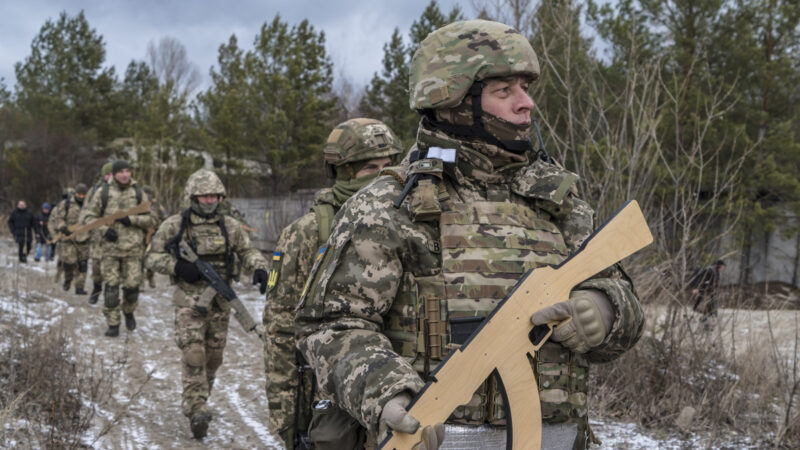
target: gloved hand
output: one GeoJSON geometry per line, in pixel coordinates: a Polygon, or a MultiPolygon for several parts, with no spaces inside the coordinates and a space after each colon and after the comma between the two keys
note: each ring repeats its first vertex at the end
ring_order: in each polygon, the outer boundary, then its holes
{"type": "MultiPolygon", "coordinates": [[[[400,432],[411,434],[415,433],[420,425],[418,421],[406,411],[411,399],[410,395],[406,393],[400,393],[387,402],[383,409],[379,422],[379,441],[382,441],[386,436],[389,429],[400,432]]],[[[444,440],[445,427],[441,422],[432,426],[425,426],[421,432],[422,440],[413,446],[411,450],[437,450],[444,440]]]]}
{"type": "Polygon", "coordinates": [[[118,238],[118,234],[115,229],[111,228],[108,228],[108,229],[104,235],[105,239],[113,243],[113,242],[117,242],[118,238]]]}
{"type": "Polygon", "coordinates": [[[254,271],[253,281],[253,285],[259,284],[259,290],[261,294],[265,294],[266,292],[268,277],[268,272],[262,269],[258,269],[254,271]]]}
{"type": "Polygon", "coordinates": [[[65,236],[68,236],[72,234],[66,225],[64,225],[59,228],[59,232],[65,236]]]}
{"type": "Polygon", "coordinates": [[[131,221],[128,215],[123,217],[115,220],[115,223],[120,223],[125,226],[127,227],[131,226],[131,221]]]}
{"type": "Polygon", "coordinates": [[[198,268],[193,264],[187,261],[182,259],[178,259],[175,265],[174,270],[176,276],[180,278],[189,283],[194,283],[203,279],[202,275],[198,268]]]}
{"type": "Polygon", "coordinates": [[[561,344],[573,352],[581,354],[602,343],[610,330],[615,318],[615,314],[612,306],[605,294],[598,290],[579,290],[571,292],[569,300],[555,304],[533,314],[530,321],[535,325],[540,325],[555,321],[560,321],[571,317],[573,319],[564,325],[556,326],[550,339],[561,344]]]}

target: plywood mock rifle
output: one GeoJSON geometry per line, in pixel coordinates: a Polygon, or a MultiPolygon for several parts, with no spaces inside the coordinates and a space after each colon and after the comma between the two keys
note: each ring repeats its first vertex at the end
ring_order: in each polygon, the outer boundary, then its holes
{"type": "MultiPolygon", "coordinates": [[[[559,265],[542,267],[528,272],[459,349],[452,352],[438,367],[410,406],[409,413],[421,423],[420,430],[426,426],[445,422],[455,408],[469,402],[474,392],[492,374],[496,375],[502,390],[507,420],[507,449],[537,449],[541,448],[542,420],[538,386],[529,362],[529,355],[533,356],[551,334],[554,324],[533,327],[530,320],[533,313],[562,301],[568,300],[571,290],[578,284],[651,243],[653,238],[637,202],[631,200],[586,240],[579,250],[559,265]]],[[[419,431],[414,435],[392,431],[381,444],[380,449],[408,449],[421,440],[419,431]]]]}
{"type": "Polygon", "coordinates": [[[116,220],[126,216],[142,214],[150,211],[150,204],[148,201],[144,201],[134,207],[123,211],[118,211],[112,214],[98,218],[84,225],[74,224],[68,227],[70,234],[66,236],[59,232],[53,239],[51,243],[54,243],[62,239],[71,239],[71,236],[75,236],[92,230],[102,226],[111,226],[114,222],[116,220]]]}

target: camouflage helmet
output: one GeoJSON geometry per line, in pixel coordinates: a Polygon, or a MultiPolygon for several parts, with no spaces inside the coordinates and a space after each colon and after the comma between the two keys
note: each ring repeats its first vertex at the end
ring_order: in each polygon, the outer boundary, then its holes
{"type": "Polygon", "coordinates": [[[399,140],[392,130],[384,123],[378,120],[366,118],[354,118],[337,125],[331,132],[323,149],[324,158],[327,176],[334,179],[335,173],[335,167],[356,162],[385,157],[390,157],[393,163],[397,162],[402,152],[399,140]]]}
{"type": "Polygon", "coordinates": [[[81,194],[86,195],[88,191],[88,187],[84,183],[80,183],[76,185],[74,190],[76,194],[81,194]]]}
{"type": "Polygon", "coordinates": [[[409,75],[410,108],[416,110],[450,108],[459,105],[475,81],[482,81],[490,78],[520,75],[532,81],[538,78],[540,70],[537,57],[528,40],[514,28],[501,23],[483,20],[469,20],[451,23],[430,33],[422,42],[412,59],[409,75]]]}
{"type": "Polygon", "coordinates": [[[188,179],[185,191],[185,195],[189,198],[202,195],[211,195],[215,194],[225,196],[226,192],[225,188],[218,176],[212,171],[208,169],[200,169],[192,174],[188,179]]]}

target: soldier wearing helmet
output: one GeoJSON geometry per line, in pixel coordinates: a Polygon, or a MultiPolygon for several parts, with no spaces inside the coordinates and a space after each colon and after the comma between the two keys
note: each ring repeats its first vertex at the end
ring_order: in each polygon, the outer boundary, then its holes
{"type": "MultiPolygon", "coordinates": [[[[96,304],[102,292],[102,272],[101,268],[102,248],[101,250],[102,236],[97,229],[90,232],[90,245],[91,277],[93,287],[89,297],[89,304],[96,304]]],[[[112,177],[112,162],[107,162],[101,167],[100,176],[94,184],[89,190],[87,197],[87,204],[91,202],[93,197],[112,177]]]]}
{"type": "Polygon", "coordinates": [[[266,375],[266,389],[270,411],[269,420],[272,433],[281,437],[287,449],[302,448],[299,439],[304,439],[310,418],[313,377],[305,364],[296,360],[294,333],[294,312],[305,282],[320,248],[327,239],[334,216],[344,202],[362,187],[374,179],[385,166],[399,163],[402,153],[398,139],[390,128],[380,121],[364,118],[356,118],[341,123],[332,130],[322,150],[327,176],[335,182],[332,187],[317,191],[310,212],[290,224],[281,232],[273,257],[263,318],[266,334],[264,356],[266,375]]]}
{"type": "Polygon", "coordinates": [[[68,292],[74,278],[75,295],[86,295],[87,293],[84,289],[88,267],[89,247],[89,234],[72,235],[68,227],[80,225],[80,218],[85,205],[85,200],[88,189],[85,184],[79,182],[67,197],[57,204],[56,214],[52,220],[54,228],[62,235],[59,256],[64,276],[63,289],[68,292]]]}
{"type": "Polygon", "coordinates": [[[170,276],[178,285],[174,298],[175,310],[176,342],[182,353],[182,412],[187,417],[194,437],[199,439],[205,436],[212,416],[207,407],[207,401],[213,386],[217,370],[221,366],[230,316],[230,305],[217,293],[210,309],[203,314],[194,308],[200,296],[208,285],[195,265],[179,257],[170,242],[175,243],[185,240],[196,252],[200,259],[207,262],[229,283],[237,274],[239,267],[234,258],[238,258],[245,270],[254,272],[253,284],[259,284],[261,293],[265,293],[267,280],[267,263],[259,251],[253,247],[247,234],[235,219],[220,212],[219,207],[225,196],[226,190],[218,176],[213,171],[202,169],[192,174],[187,181],[186,193],[189,197],[189,206],[179,214],[171,216],[164,221],[153,236],[145,262],[147,268],[170,276]]]}
{"type": "MultiPolygon", "coordinates": [[[[103,311],[108,327],[105,336],[118,337],[121,320],[120,310],[124,315],[126,328],[130,331],[136,330],[136,322],[134,314],[138,303],[139,289],[142,277],[142,260],[145,251],[144,238],[147,229],[155,224],[156,218],[152,211],[143,214],[129,215],[116,219],[111,226],[98,227],[97,231],[101,238],[101,262],[102,278],[105,282],[103,311]],[[122,298],[120,303],[120,289],[122,298]]],[[[99,188],[92,197],[83,216],[83,222],[88,223],[101,217],[107,216],[133,208],[146,200],[141,188],[132,177],[130,164],[124,160],[117,160],[112,163],[110,180],[99,188]]]]}
{"type": "MultiPolygon", "coordinates": [[[[353,197],[337,216],[327,246],[310,273],[309,289],[301,299],[296,320],[299,349],[314,368],[321,396],[366,427],[367,442],[379,442],[390,428],[396,433],[415,433],[420,423],[406,411],[410,401],[439,363],[456,350],[529,269],[566,260],[593,231],[593,209],[576,195],[577,176],[533,151],[530,142],[532,101],[527,86],[539,76],[538,60],[527,39],[511,27],[495,22],[475,20],[452,23],[431,33],[416,52],[410,66],[410,106],[422,115],[415,145],[403,165],[391,169],[353,197]]],[[[586,398],[589,362],[603,362],[616,358],[638,341],[643,325],[643,313],[630,281],[618,265],[577,286],[569,300],[539,312],[530,319],[535,324],[571,318],[536,355],[531,368],[538,380],[544,423],[544,448],[585,448],[589,439],[586,398]]],[[[457,408],[447,423],[425,426],[422,448],[437,449],[443,442],[446,448],[470,446],[502,448],[506,425],[501,388],[496,379],[488,378],[467,405],[457,408]]]]}

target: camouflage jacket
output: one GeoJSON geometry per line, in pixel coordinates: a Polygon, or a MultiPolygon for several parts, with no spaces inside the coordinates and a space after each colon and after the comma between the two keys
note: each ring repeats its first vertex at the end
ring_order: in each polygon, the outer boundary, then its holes
{"type": "MultiPolygon", "coordinates": [[[[86,203],[82,204],[78,203],[74,195],[58,203],[57,208],[57,214],[52,216],[52,221],[54,228],[56,231],[63,226],[70,226],[80,224],[80,219],[82,216],[83,207],[86,203]],[[69,208],[66,207],[68,200],[69,202],[69,208]]],[[[77,236],[71,236],[67,239],[72,242],[81,244],[86,243],[89,238],[88,232],[77,236]]]]}
{"type": "MultiPolygon", "coordinates": [[[[325,242],[319,242],[319,225],[315,212],[309,212],[283,229],[278,239],[270,271],[272,280],[269,285],[269,290],[267,296],[267,305],[272,314],[267,317],[269,326],[266,330],[269,336],[282,335],[294,338],[294,311],[299,301],[304,285],[313,265],[319,249],[325,242]]],[[[313,205],[330,204],[336,212],[342,206],[334,197],[330,188],[326,188],[316,193],[313,205]]]]}
{"type": "MultiPolygon", "coordinates": [[[[220,216],[216,214],[209,218],[203,218],[192,213],[189,217],[189,222],[182,238],[194,244],[201,259],[209,263],[224,279],[228,269],[235,271],[238,267],[227,267],[225,251],[226,243],[219,224],[220,216]]],[[[150,248],[145,260],[146,267],[157,272],[175,277],[174,269],[177,259],[173,254],[168,252],[165,246],[180,230],[182,216],[179,214],[168,217],[160,226],[153,237],[150,248]]],[[[242,230],[239,222],[228,216],[224,216],[224,223],[228,236],[228,250],[238,257],[246,271],[252,272],[258,269],[267,270],[267,263],[260,251],[253,247],[247,234],[242,230]]],[[[181,279],[175,279],[184,299],[175,299],[179,306],[191,306],[193,301],[203,292],[208,285],[205,281],[188,283],[181,279]]],[[[216,301],[217,306],[227,310],[227,302],[216,301]]]]}
{"type": "MultiPolygon", "coordinates": [[[[398,210],[392,206],[403,189],[407,172],[415,169],[413,165],[389,171],[394,176],[382,176],[348,200],[339,212],[323,258],[313,269],[311,287],[299,305],[297,317],[298,347],[315,370],[321,395],[331,397],[372,433],[377,434],[379,419],[384,403],[402,391],[417,393],[424,383],[413,367],[395,352],[389,339],[383,332],[403,278],[431,276],[441,272],[441,254],[438,222],[414,220],[412,200],[407,199],[398,210]]],[[[576,176],[569,182],[565,182],[568,176],[552,177],[550,165],[537,160],[532,163],[513,163],[495,169],[489,160],[469,144],[420,128],[417,145],[422,148],[433,145],[457,149],[457,164],[447,164],[439,173],[449,196],[462,202],[485,201],[494,189],[511,191],[509,201],[549,212],[562,235],[569,251],[575,251],[593,230],[592,210],[572,189],[576,176]]],[[[602,290],[614,306],[616,319],[606,340],[582,357],[591,362],[609,361],[633,346],[640,336],[644,321],[640,305],[626,276],[614,267],[578,286],[602,290]]],[[[570,358],[569,352],[558,344],[551,344],[558,347],[570,358]]]]}
{"type": "MultiPolygon", "coordinates": [[[[118,234],[117,242],[111,242],[106,239],[101,240],[102,255],[116,257],[143,256],[145,248],[144,244],[146,230],[156,224],[156,216],[151,212],[144,214],[129,216],[132,226],[126,226],[121,223],[114,223],[113,227],[118,234]]],[[[132,208],[137,205],[137,197],[135,187],[136,181],[131,180],[127,186],[121,186],[115,181],[109,182],[109,192],[107,205],[103,211],[102,194],[93,195],[86,208],[83,218],[83,223],[88,223],[102,216],[106,216],[114,213],[132,208]]],[[[104,236],[109,227],[104,226],[98,228],[98,235],[104,236]]]]}

